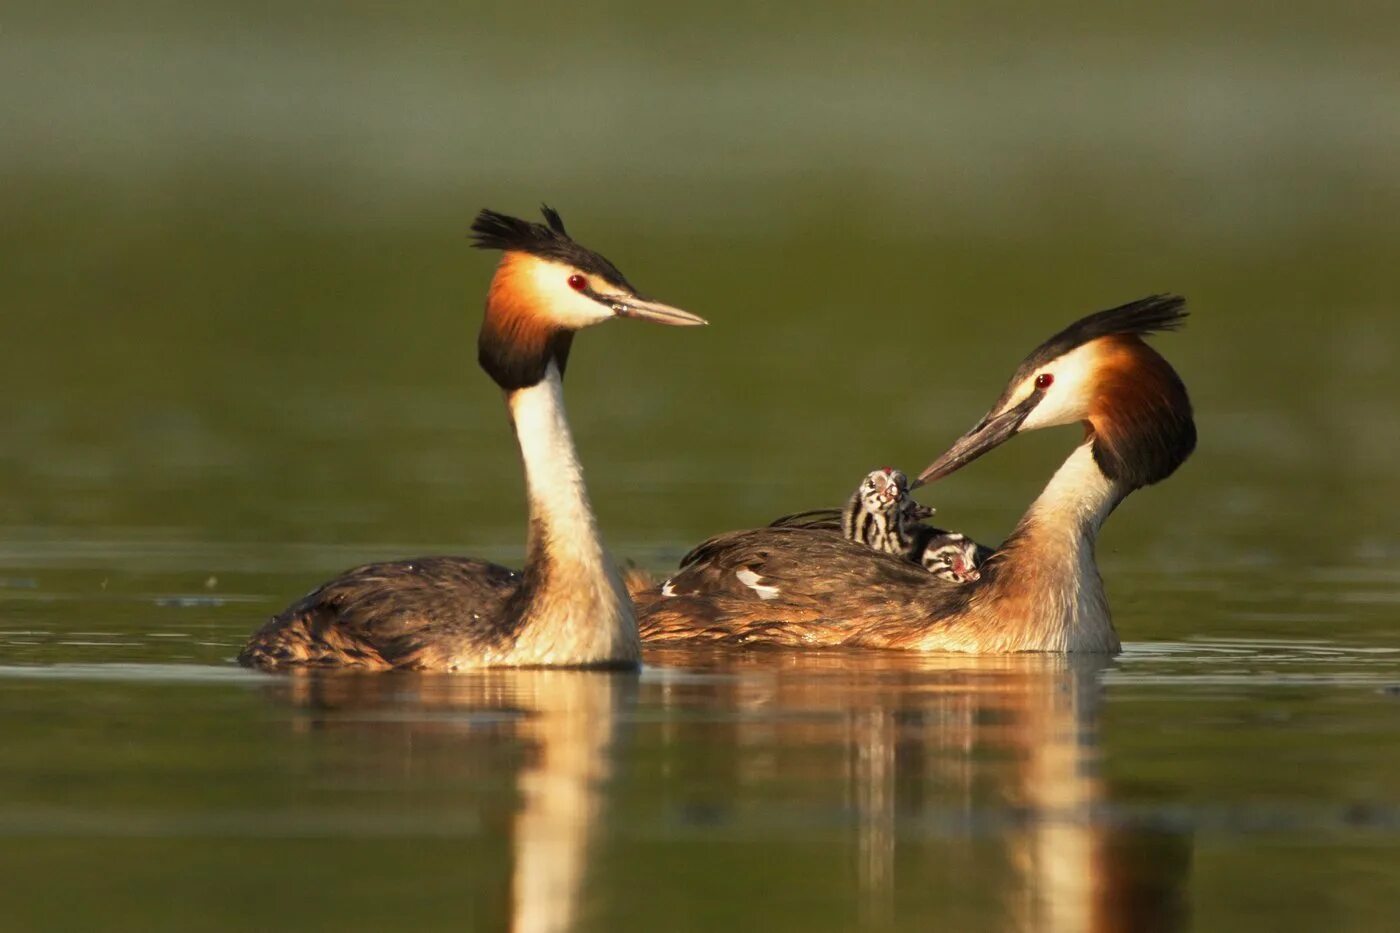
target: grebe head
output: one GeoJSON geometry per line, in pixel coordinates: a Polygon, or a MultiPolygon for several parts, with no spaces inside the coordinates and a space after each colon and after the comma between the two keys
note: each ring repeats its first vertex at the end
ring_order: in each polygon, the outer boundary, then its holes
{"type": "Polygon", "coordinates": [[[976,544],[961,534],[950,533],[940,536],[927,544],[920,561],[925,568],[941,579],[956,583],[975,582],[982,577],[976,563],[976,544]]]}
{"type": "Polygon", "coordinates": [[[483,209],[472,224],[473,246],[480,249],[497,249],[505,251],[489,290],[486,313],[479,339],[479,358],[482,366],[503,388],[512,389],[534,384],[542,378],[549,362],[555,362],[562,375],[573,333],[583,328],[615,318],[630,318],[680,326],[707,324],[704,318],[641,296],[611,261],[571,239],[557,211],[543,205],[544,225],[483,209]]]}
{"type": "Polygon", "coordinates": [[[1190,403],[1184,384],[1169,364],[1141,338],[1149,334],[1178,328],[1186,316],[1182,297],[1161,294],[1088,316],[1057,333],[1025,358],[987,415],[918,476],[915,486],[947,476],[1021,431],[1079,422],[1085,424],[1097,465],[1110,480],[1129,490],[1164,480],[1190,455],[1197,438],[1190,403]]]}
{"type": "Polygon", "coordinates": [[[908,476],[901,471],[886,466],[868,474],[861,483],[858,493],[863,506],[869,511],[880,513],[891,511],[903,503],[909,490],[908,476]]]}

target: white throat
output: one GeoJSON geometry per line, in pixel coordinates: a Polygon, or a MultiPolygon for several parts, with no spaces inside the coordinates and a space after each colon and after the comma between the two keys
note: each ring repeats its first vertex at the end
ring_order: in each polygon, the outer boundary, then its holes
{"type": "Polygon", "coordinates": [[[529,544],[530,562],[524,571],[532,594],[517,642],[515,664],[591,664],[638,661],[640,646],[631,604],[615,567],[600,538],[565,415],[558,367],[551,361],[543,379],[535,385],[510,393],[508,401],[522,457],[530,515],[529,544]]]}
{"type": "Polygon", "coordinates": [[[1028,510],[1026,518],[1061,527],[1075,527],[1091,544],[1108,516],[1122,499],[1120,490],[1103,472],[1094,459],[1092,440],[1086,440],[1063,463],[1028,510]]]}

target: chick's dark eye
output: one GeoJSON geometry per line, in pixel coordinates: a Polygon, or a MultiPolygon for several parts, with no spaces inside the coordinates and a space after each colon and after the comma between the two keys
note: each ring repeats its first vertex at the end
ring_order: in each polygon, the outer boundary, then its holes
{"type": "Polygon", "coordinates": [[[567,280],[568,286],[576,291],[581,291],[587,286],[587,280],[585,276],[576,273],[570,275],[567,280]]]}
{"type": "Polygon", "coordinates": [[[1047,372],[1037,375],[1035,382],[1035,388],[1044,390],[1053,384],[1054,378],[1053,374],[1047,372]]]}

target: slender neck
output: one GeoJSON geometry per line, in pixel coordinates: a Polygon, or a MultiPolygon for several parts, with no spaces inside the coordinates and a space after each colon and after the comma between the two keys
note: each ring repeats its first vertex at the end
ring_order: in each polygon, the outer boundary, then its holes
{"type": "Polygon", "coordinates": [[[530,516],[521,629],[517,652],[527,656],[520,663],[584,664],[637,661],[640,651],[632,606],[615,568],[602,543],[588,497],[563,406],[561,377],[557,366],[550,361],[540,382],[509,393],[507,399],[522,456],[530,516]]]}
{"type": "Polygon", "coordinates": [[[1031,524],[1054,529],[1056,534],[1072,534],[1093,541],[1106,519],[1126,494],[1119,485],[1106,476],[1094,457],[1093,441],[1091,437],[1075,449],[1053,476],[1021,521],[1021,528],[1031,524]]]}
{"type": "Polygon", "coordinates": [[[1022,618],[1034,621],[1037,639],[1051,650],[1082,651],[1116,651],[1120,645],[1111,620],[1094,552],[1095,541],[1103,523],[1127,492],[1104,474],[1094,458],[1092,437],[1070,455],[1020,521],[996,559],[998,566],[991,582],[999,599],[1006,600],[1022,618]]]}
{"type": "Polygon", "coordinates": [[[553,553],[539,545],[565,543],[567,555],[576,559],[601,560],[603,549],[564,409],[561,378],[556,367],[551,362],[539,383],[509,394],[509,405],[523,462],[530,518],[530,569],[553,553]]]}

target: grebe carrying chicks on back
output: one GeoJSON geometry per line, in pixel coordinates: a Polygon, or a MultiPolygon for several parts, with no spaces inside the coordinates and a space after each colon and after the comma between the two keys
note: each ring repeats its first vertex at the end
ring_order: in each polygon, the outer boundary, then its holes
{"type": "Polygon", "coordinates": [[[321,586],[271,620],[252,636],[238,657],[241,664],[270,669],[328,667],[369,669],[456,670],[495,666],[637,666],[641,655],[632,603],[598,533],[563,408],[562,381],[574,335],[583,328],[621,317],[672,325],[702,325],[703,318],[640,296],[611,262],[571,239],[557,212],[544,207],[545,225],[483,210],[472,225],[476,247],[504,252],[489,289],[478,345],[478,362],[503,391],[521,453],[530,515],[526,564],[522,573],[469,557],[430,557],[361,566],[321,586]]]}
{"type": "Polygon", "coordinates": [[[645,644],[710,643],[839,646],[980,653],[1037,651],[1114,653],[1120,650],[1094,554],[1095,541],[1105,519],[1131,492],[1169,477],[1195,450],[1196,432],[1189,395],[1176,371],[1142,338],[1179,327],[1187,316],[1182,298],[1162,294],[1087,316],[1045,341],[1022,361],[987,414],[919,475],[916,485],[942,479],[1023,431],[1079,423],[1085,435],[999,549],[977,567],[978,579],[965,582],[942,580],[903,556],[873,549],[834,530],[786,525],[722,534],[693,549],[662,587],[633,593],[645,644]]]}
{"type": "Polygon", "coordinates": [[[771,523],[769,527],[799,527],[824,530],[840,530],[846,539],[878,551],[903,557],[923,567],[941,580],[958,583],[968,582],[981,578],[977,567],[993,553],[991,549],[981,545],[961,534],[934,527],[924,522],[935,510],[915,502],[910,493],[910,484],[906,474],[889,466],[867,473],[843,509],[819,509],[782,517],[771,523]]]}
{"type": "Polygon", "coordinates": [[[1030,651],[1115,653],[1119,647],[1093,554],[1103,520],[1133,491],[1169,477],[1192,454],[1196,435],[1189,396],[1175,370],[1142,338],[1180,326],[1186,314],[1180,297],[1155,296],[1085,317],[1049,339],[1024,359],[987,415],[920,474],[914,486],[947,476],[1022,431],[1080,422],[1085,436],[997,551],[989,555],[962,536],[917,526],[926,515],[891,470],[859,490],[843,516],[849,534],[799,522],[717,536],[694,549],[664,586],[628,591],[601,543],[562,409],[562,378],[574,332],[617,316],[681,325],[704,324],[698,316],[640,297],[611,262],[571,240],[557,214],[545,208],[545,226],[483,210],[473,225],[477,246],[505,252],[491,285],[479,341],[479,363],[504,391],[524,464],[531,517],[524,573],[470,558],[434,557],[359,567],[322,586],[267,622],[244,647],[239,662],[257,667],[457,670],[489,666],[585,665],[636,666],[642,642],[846,646],[983,653],[1030,651]],[[940,550],[964,561],[938,565],[940,550]]]}

